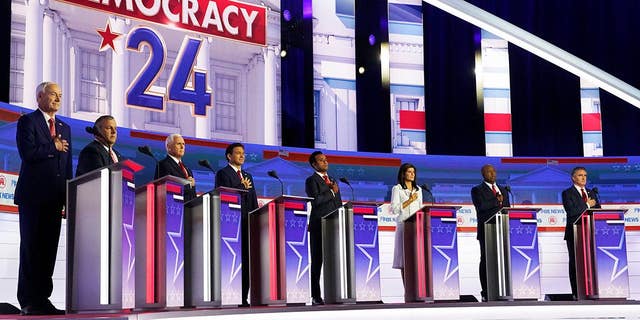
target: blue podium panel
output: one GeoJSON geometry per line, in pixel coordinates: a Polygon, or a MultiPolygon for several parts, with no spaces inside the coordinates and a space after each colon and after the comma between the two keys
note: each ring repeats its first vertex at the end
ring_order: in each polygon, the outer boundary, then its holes
{"type": "Polygon", "coordinates": [[[131,309],[135,307],[135,232],[134,228],[135,214],[135,195],[134,172],[129,170],[123,170],[122,175],[123,179],[122,184],[122,258],[122,276],[123,280],[122,289],[122,309],[131,309]]]}
{"type": "Polygon", "coordinates": [[[242,241],[241,232],[241,214],[240,195],[236,193],[221,191],[220,196],[221,205],[220,210],[221,249],[220,256],[221,289],[222,305],[236,305],[241,304],[242,292],[242,275],[241,268],[246,267],[242,265],[241,256],[242,241]]]}
{"type": "Polygon", "coordinates": [[[354,242],[354,259],[356,278],[356,302],[381,302],[380,271],[379,246],[378,237],[378,228],[377,205],[373,203],[364,203],[352,202],[353,206],[354,242]]]}
{"type": "Polygon", "coordinates": [[[618,210],[604,210],[593,213],[594,229],[595,265],[598,293],[599,298],[627,298],[629,295],[629,285],[625,230],[624,219],[624,211],[618,210]]]}
{"type": "Polygon", "coordinates": [[[538,246],[538,240],[537,221],[536,214],[539,209],[519,208],[517,209],[508,209],[509,217],[510,239],[511,270],[513,299],[539,299],[541,294],[540,283],[540,266],[538,246]]]}
{"type": "Polygon", "coordinates": [[[166,267],[166,303],[168,307],[180,307],[184,306],[184,235],[183,230],[184,224],[183,185],[173,182],[166,182],[166,189],[165,205],[166,219],[165,233],[166,255],[165,259],[166,267]]]}
{"type": "Polygon", "coordinates": [[[459,278],[459,272],[457,242],[457,221],[456,217],[457,207],[433,207],[429,209],[431,226],[431,246],[433,299],[436,300],[458,300],[460,295],[459,278]]]}
{"type": "Polygon", "coordinates": [[[309,275],[310,266],[308,236],[307,227],[308,209],[308,199],[304,198],[297,199],[293,197],[284,197],[282,205],[284,206],[285,257],[286,264],[285,268],[286,278],[286,303],[305,303],[309,300],[310,294],[310,282],[309,275]]]}

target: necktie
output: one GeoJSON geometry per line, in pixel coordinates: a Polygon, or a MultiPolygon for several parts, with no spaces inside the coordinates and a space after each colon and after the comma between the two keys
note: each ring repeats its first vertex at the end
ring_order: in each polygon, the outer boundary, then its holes
{"type": "Polygon", "coordinates": [[[53,118],[51,118],[48,120],[49,126],[50,136],[53,137],[57,136],[56,135],[55,126],[53,118]]]}
{"type": "Polygon", "coordinates": [[[117,163],[118,161],[118,159],[116,155],[113,151],[112,149],[109,149],[110,156],[113,162],[113,163],[117,163]]]}
{"type": "Polygon", "coordinates": [[[586,193],[584,189],[585,188],[581,188],[581,193],[583,201],[586,202],[588,201],[588,198],[586,193]]]}
{"type": "Polygon", "coordinates": [[[498,192],[497,192],[495,184],[492,184],[492,191],[495,197],[495,194],[496,196],[498,192]]]}
{"type": "Polygon", "coordinates": [[[237,170],[237,174],[239,179],[242,180],[243,178],[242,173],[241,175],[241,170],[237,170]]]}
{"type": "Polygon", "coordinates": [[[182,161],[181,162],[180,160],[179,165],[182,171],[184,176],[186,177],[184,178],[188,178],[189,177],[188,172],[182,161]]]}
{"type": "Polygon", "coordinates": [[[323,177],[324,180],[327,185],[331,185],[331,181],[329,180],[328,175],[324,174],[323,177]]]}

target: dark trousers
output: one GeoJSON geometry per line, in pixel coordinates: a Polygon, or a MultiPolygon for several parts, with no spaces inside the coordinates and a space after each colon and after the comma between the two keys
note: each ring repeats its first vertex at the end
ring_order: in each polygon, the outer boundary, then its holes
{"type": "Polygon", "coordinates": [[[54,269],[59,240],[61,223],[61,205],[43,204],[27,204],[19,205],[20,251],[20,256],[17,297],[21,307],[32,305],[40,306],[47,303],[53,289],[52,277],[54,269]]]}
{"type": "Polygon", "coordinates": [[[322,268],[323,260],[323,248],[322,244],[321,221],[310,221],[309,228],[309,239],[311,259],[311,270],[310,274],[311,280],[311,294],[312,298],[321,298],[320,285],[320,276],[322,268]]]}
{"type": "Polygon", "coordinates": [[[576,271],[575,252],[574,241],[574,237],[572,233],[567,236],[566,241],[567,248],[568,252],[569,262],[569,276],[572,293],[573,297],[577,297],[577,288],[576,271]]]}
{"type": "Polygon", "coordinates": [[[248,215],[248,213],[243,212],[241,218],[241,256],[242,266],[241,270],[242,276],[242,303],[248,302],[248,297],[250,285],[250,274],[249,245],[248,215]]]}
{"type": "Polygon", "coordinates": [[[480,235],[478,241],[479,241],[480,249],[479,277],[481,286],[481,296],[487,299],[487,280],[486,261],[486,257],[485,240],[484,235],[480,235]]]}

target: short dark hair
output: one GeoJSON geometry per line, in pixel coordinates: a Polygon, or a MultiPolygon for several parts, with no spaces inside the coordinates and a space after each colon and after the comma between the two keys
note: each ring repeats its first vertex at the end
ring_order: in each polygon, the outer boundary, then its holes
{"type": "Polygon", "coordinates": [[[578,167],[574,167],[571,172],[571,176],[573,177],[573,176],[576,172],[577,171],[582,170],[586,172],[587,172],[586,168],[581,166],[576,166],[578,167]]]}
{"type": "Polygon", "coordinates": [[[113,116],[109,115],[103,115],[101,116],[95,120],[93,127],[93,129],[97,131],[98,130],[98,126],[103,122],[107,120],[115,120],[115,118],[113,116]]]}
{"type": "Polygon", "coordinates": [[[225,151],[225,158],[233,153],[234,148],[239,147],[240,147],[244,150],[245,148],[243,144],[238,142],[234,143],[233,143],[228,146],[227,147],[225,151]]]}
{"type": "Polygon", "coordinates": [[[404,188],[402,189],[406,189],[409,187],[405,185],[405,180],[404,180],[406,173],[408,169],[413,168],[415,173],[414,182],[413,180],[411,188],[417,190],[417,170],[415,166],[413,164],[409,163],[405,163],[400,166],[397,177],[397,182],[404,188]]]}
{"type": "Polygon", "coordinates": [[[309,157],[309,163],[312,167],[316,162],[316,156],[319,155],[324,154],[320,151],[314,151],[309,157]]]}

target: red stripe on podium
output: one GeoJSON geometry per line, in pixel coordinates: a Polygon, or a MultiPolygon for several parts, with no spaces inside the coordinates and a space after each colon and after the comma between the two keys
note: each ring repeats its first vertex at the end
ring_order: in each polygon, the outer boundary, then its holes
{"type": "Polygon", "coordinates": [[[512,219],[531,219],[533,218],[533,214],[532,213],[516,212],[509,212],[509,218],[512,219]]]}
{"type": "Polygon", "coordinates": [[[354,207],[353,209],[353,213],[356,214],[375,214],[374,208],[370,207],[354,207]]]}
{"type": "Polygon", "coordinates": [[[289,201],[285,202],[285,209],[304,210],[305,208],[305,204],[301,202],[292,202],[289,201]]]}
{"type": "Polygon", "coordinates": [[[227,194],[221,193],[220,196],[222,202],[232,203],[236,204],[239,203],[238,197],[237,195],[227,194]]]}
{"type": "Polygon", "coordinates": [[[596,213],[598,214],[594,214],[594,219],[597,220],[619,220],[623,219],[620,214],[614,213],[596,213]]]}
{"type": "Polygon", "coordinates": [[[182,188],[184,187],[174,184],[166,184],[167,192],[169,192],[175,194],[182,195],[182,188]]]}
{"type": "Polygon", "coordinates": [[[146,303],[151,304],[156,302],[155,299],[155,188],[153,184],[148,184],[146,187],[147,191],[146,232],[146,248],[147,258],[145,266],[146,274],[146,303]]]}
{"type": "Polygon", "coordinates": [[[454,215],[455,214],[451,211],[432,210],[431,209],[430,214],[433,217],[453,217],[454,215]]]}
{"type": "Polygon", "coordinates": [[[269,253],[269,266],[270,274],[269,278],[270,286],[270,296],[271,300],[278,300],[278,288],[277,251],[277,244],[278,246],[276,231],[276,216],[275,203],[271,201],[268,205],[268,223],[269,253]]]}

